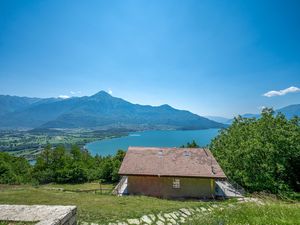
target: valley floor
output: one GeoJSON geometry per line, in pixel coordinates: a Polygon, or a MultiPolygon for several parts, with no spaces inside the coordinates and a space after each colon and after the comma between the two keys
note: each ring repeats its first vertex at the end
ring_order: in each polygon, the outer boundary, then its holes
{"type": "MultiPolygon", "coordinates": [[[[180,223],[185,224],[300,224],[300,202],[286,202],[269,198],[266,198],[253,201],[242,201],[234,200],[205,202],[201,201],[173,201],[141,196],[135,196],[119,197],[106,194],[87,192],[74,192],[74,190],[86,190],[98,188],[100,184],[94,183],[93,184],[73,185],[46,185],[35,187],[24,185],[12,186],[14,185],[0,185],[0,204],[30,204],[67,205],[74,205],[78,206],[78,219],[81,224],[88,224],[93,223],[101,224],[116,223],[117,221],[124,224],[134,223],[138,221],[141,224],[164,224],[163,220],[172,224],[180,223]]],[[[112,185],[103,185],[102,188],[111,189],[112,185]]]]}
{"type": "Polygon", "coordinates": [[[79,129],[68,129],[64,130],[45,130],[42,132],[25,131],[11,130],[0,130],[0,152],[7,152],[12,154],[16,156],[21,156],[31,161],[36,159],[37,155],[41,152],[46,145],[49,144],[53,147],[55,146],[62,145],[70,146],[71,145],[76,144],[82,147],[87,143],[108,138],[120,137],[128,134],[129,130],[105,130],[103,131],[79,129]]]}

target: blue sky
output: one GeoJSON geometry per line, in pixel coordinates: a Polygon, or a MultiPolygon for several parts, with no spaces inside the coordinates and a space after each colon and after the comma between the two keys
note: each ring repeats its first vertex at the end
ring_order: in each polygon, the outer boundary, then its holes
{"type": "Polygon", "coordinates": [[[133,1],[94,1],[58,0],[28,1],[0,0],[0,94],[42,97],[55,97],[61,95],[76,96],[91,95],[101,90],[111,91],[114,96],[121,97],[135,103],[157,105],[166,103],[181,109],[186,109],[201,115],[216,115],[230,117],[237,114],[258,112],[262,106],[272,106],[276,108],[300,102],[300,54],[300,1],[212,1],[189,0],[185,1],[168,0],[156,1],[137,0],[133,1]],[[286,91],[274,92],[268,97],[262,95],[270,91],[278,91],[286,89],[286,91]]]}

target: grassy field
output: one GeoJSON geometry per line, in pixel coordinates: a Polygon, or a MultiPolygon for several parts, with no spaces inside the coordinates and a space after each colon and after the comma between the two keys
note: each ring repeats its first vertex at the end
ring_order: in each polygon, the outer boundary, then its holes
{"type": "Polygon", "coordinates": [[[39,188],[47,190],[58,190],[68,192],[90,192],[100,194],[111,194],[114,188],[114,185],[110,184],[100,184],[96,182],[91,182],[93,183],[75,184],[52,184],[43,185],[39,186],[39,188]]]}
{"type": "Polygon", "coordinates": [[[231,224],[235,225],[242,224],[253,224],[257,225],[274,224],[284,224],[295,225],[300,224],[300,207],[299,203],[289,203],[278,201],[268,201],[263,205],[258,205],[254,203],[249,203],[237,204],[233,207],[219,208],[211,212],[209,216],[198,216],[194,218],[195,219],[188,224],[195,225],[231,224]]]}
{"type": "Polygon", "coordinates": [[[165,200],[148,197],[135,197],[137,196],[120,197],[109,195],[104,195],[89,193],[66,192],[55,190],[47,189],[43,186],[36,188],[28,186],[14,186],[2,185],[0,188],[0,204],[38,204],[61,205],[74,205],[78,206],[78,218],[83,221],[92,222],[103,223],[120,219],[132,218],[136,218],[149,213],[167,212],[184,207],[194,207],[203,205],[212,204],[196,201],[177,201],[165,200]]]}
{"type": "Polygon", "coordinates": [[[35,224],[34,222],[30,222],[16,221],[0,221],[0,225],[31,225],[35,224]]]}
{"type": "MultiPolygon", "coordinates": [[[[80,185],[64,185],[52,184],[35,187],[23,185],[21,186],[16,186],[0,185],[0,204],[38,204],[61,205],[74,205],[78,206],[78,219],[81,221],[101,223],[101,224],[119,220],[124,220],[128,218],[138,218],[146,214],[164,212],[171,212],[180,208],[211,207],[213,204],[219,206],[208,214],[201,215],[194,218],[187,224],[283,224],[300,224],[300,202],[285,202],[269,198],[263,200],[264,204],[246,203],[239,203],[234,200],[216,202],[190,201],[180,201],[166,200],[148,197],[138,196],[117,197],[117,196],[67,191],[62,191],[56,188],[62,188],[72,190],[83,189],[92,189],[99,186],[98,182],[80,185]]],[[[109,185],[106,187],[113,187],[109,185]]]]}
{"type": "Polygon", "coordinates": [[[67,191],[70,190],[70,191],[75,190],[73,191],[80,190],[84,190],[99,189],[100,187],[103,188],[112,190],[114,186],[111,184],[100,184],[96,182],[91,182],[93,183],[75,184],[50,184],[38,186],[41,188],[46,189],[63,189],[67,191]]]}

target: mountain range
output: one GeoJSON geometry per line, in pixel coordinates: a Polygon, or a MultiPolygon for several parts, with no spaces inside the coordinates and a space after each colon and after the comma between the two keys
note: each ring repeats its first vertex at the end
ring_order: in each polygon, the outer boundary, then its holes
{"type": "Polygon", "coordinates": [[[66,99],[58,98],[45,98],[47,99],[21,97],[4,95],[0,95],[0,129],[49,129],[56,128],[63,129],[70,128],[115,129],[122,128],[134,130],[159,129],[196,129],[219,128],[225,127],[226,125],[200,116],[184,110],[179,110],[167,105],[156,106],[133,104],[120,98],[114,97],[103,91],[91,96],[75,97],[66,99]]]}

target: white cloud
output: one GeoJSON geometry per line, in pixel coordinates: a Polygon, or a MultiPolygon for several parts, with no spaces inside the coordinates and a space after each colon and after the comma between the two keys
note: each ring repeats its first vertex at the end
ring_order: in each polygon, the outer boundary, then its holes
{"type": "Polygon", "coordinates": [[[72,95],[81,94],[81,91],[70,91],[71,96],[72,95]]]}
{"type": "Polygon", "coordinates": [[[292,86],[291,87],[281,90],[277,91],[273,90],[263,94],[263,96],[267,97],[282,96],[287,94],[290,93],[300,92],[300,88],[292,86]]]}
{"type": "Polygon", "coordinates": [[[109,89],[108,92],[111,96],[112,94],[113,93],[111,89],[109,89]]]}
{"type": "Polygon", "coordinates": [[[66,99],[70,98],[70,96],[64,95],[59,95],[58,98],[66,99]]]}

